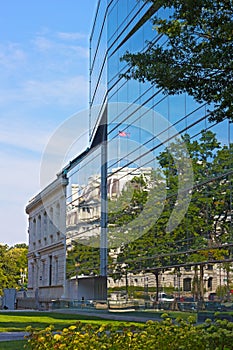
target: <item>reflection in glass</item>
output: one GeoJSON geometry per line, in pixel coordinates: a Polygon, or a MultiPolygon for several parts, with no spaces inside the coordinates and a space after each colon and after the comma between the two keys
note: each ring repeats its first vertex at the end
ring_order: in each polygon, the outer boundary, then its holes
{"type": "Polygon", "coordinates": [[[100,191],[100,148],[97,148],[88,155],[69,171],[67,175],[69,180],[67,192],[67,207],[66,230],[67,260],[67,271],[69,278],[77,269],[77,264],[80,264],[77,272],[86,274],[95,273],[99,270],[99,249],[95,247],[99,247],[100,233],[100,216],[101,212],[100,191]]]}

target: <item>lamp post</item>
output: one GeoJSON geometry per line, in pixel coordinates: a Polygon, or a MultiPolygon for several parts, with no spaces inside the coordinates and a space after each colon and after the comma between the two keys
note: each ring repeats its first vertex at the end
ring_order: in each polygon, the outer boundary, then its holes
{"type": "Polygon", "coordinates": [[[23,286],[25,282],[25,280],[27,276],[27,268],[20,268],[20,272],[21,282],[22,287],[23,286]]]}
{"type": "Polygon", "coordinates": [[[177,271],[177,280],[178,294],[178,300],[180,300],[181,285],[181,275],[180,268],[178,268],[177,271]]]}

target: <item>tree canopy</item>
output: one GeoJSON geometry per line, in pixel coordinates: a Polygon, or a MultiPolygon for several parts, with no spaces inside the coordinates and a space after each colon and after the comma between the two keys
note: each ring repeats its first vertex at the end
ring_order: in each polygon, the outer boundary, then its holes
{"type": "MultiPolygon", "coordinates": [[[[186,133],[182,138],[190,154],[192,160],[194,180],[194,186],[192,192],[192,198],[185,214],[180,222],[171,232],[166,230],[167,224],[174,208],[178,205],[177,192],[179,187],[178,178],[178,171],[170,150],[176,153],[177,145],[175,141],[157,157],[167,185],[167,195],[164,201],[163,211],[159,217],[148,230],[143,231],[143,235],[121,246],[119,253],[113,267],[113,277],[119,280],[127,271],[132,273],[151,272],[156,276],[157,292],[158,290],[158,276],[163,270],[185,266],[195,266],[195,271],[200,268],[200,282],[196,277],[195,294],[197,298],[203,298],[204,289],[203,284],[203,269],[205,264],[222,263],[232,259],[232,184],[232,144],[222,145],[218,140],[215,133],[210,130],[202,130],[199,140],[193,139],[186,133]]],[[[122,215],[118,215],[121,221],[129,218],[122,215]]],[[[116,221],[116,216],[111,218],[116,221]]],[[[140,191],[137,187],[134,191],[140,191]]]]}
{"type": "Polygon", "coordinates": [[[100,258],[100,249],[81,244],[82,243],[73,241],[72,249],[67,252],[67,264],[66,269],[67,278],[70,278],[84,274],[85,275],[94,275],[99,274],[100,258]]]}
{"type": "Polygon", "coordinates": [[[27,257],[28,249],[26,244],[17,244],[13,247],[8,247],[8,245],[0,245],[0,295],[2,295],[4,288],[14,288],[19,289],[26,286],[27,282],[27,257]],[[25,276],[22,278],[22,274],[25,276]]]}
{"type": "MultiPolygon", "coordinates": [[[[165,94],[173,94],[187,93],[199,102],[206,102],[209,106],[210,114],[209,119],[213,121],[220,121],[227,117],[233,121],[233,105],[232,100],[233,84],[233,52],[232,48],[233,38],[233,0],[163,0],[160,5],[167,10],[153,16],[152,23],[158,34],[154,42],[149,43],[146,51],[135,53],[126,52],[122,59],[129,63],[129,70],[123,76],[129,79],[133,78],[143,82],[148,81],[162,89],[165,94]]],[[[146,2],[157,5],[159,0],[145,0],[146,2]]]]}

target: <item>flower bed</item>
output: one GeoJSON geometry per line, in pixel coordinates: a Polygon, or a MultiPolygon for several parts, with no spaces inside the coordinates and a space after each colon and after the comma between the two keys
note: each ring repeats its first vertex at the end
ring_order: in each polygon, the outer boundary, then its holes
{"type": "Polygon", "coordinates": [[[227,350],[232,349],[233,339],[233,323],[223,320],[217,320],[215,323],[208,320],[202,325],[195,325],[192,317],[187,321],[178,319],[174,323],[165,313],[161,322],[156,322],[149,321],[145,324],[141,325],[133,325],[127,326],[124,324],[107,324],[100,326],[98,325],[78,323],[62,330],[61,332],[54,332],[53,327],[51,326],[39,331],[36,330],[31,327],[27,327],[27,332],[29,332],[26,348],[35,350],[50,349],[76,349],[81,350],[94,349],[119,350],[129,349],[142,350],[144,349],[175,350],[179,349],[192,350],[196,349],[201,350],[211,350],[222,349],[227,350]]]}

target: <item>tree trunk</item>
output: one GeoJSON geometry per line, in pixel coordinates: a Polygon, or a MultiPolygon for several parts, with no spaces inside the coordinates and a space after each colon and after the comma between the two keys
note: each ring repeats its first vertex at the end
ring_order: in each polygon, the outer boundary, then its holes
{"type": "Polygon", "coordinates": [[[200,300],[203,301],[204,301],[204,265],[202,264],[200,264],[200,292],[199,290],[200,300]]]}
{"type": "Polygon", "coordinates": [[[193,291],[194,299],[196,302],[199,298],[198,291],[198,267],[196,266],[195,265],[194,270],[193,286],[193,291]]]}
{"type": "Polygon", "coordinates": [[[129,295],[128,290],[128,272],[126,268],[125,274],[125,278],[126,292],[126,301],[128,301],[128,293],[129,295]]]}
{"type": "Polygon", "coordinates": [[[158,302],[159,292],[159,271],[157,271],[155,272],[156,286],[156,302],[158,302]]]}

